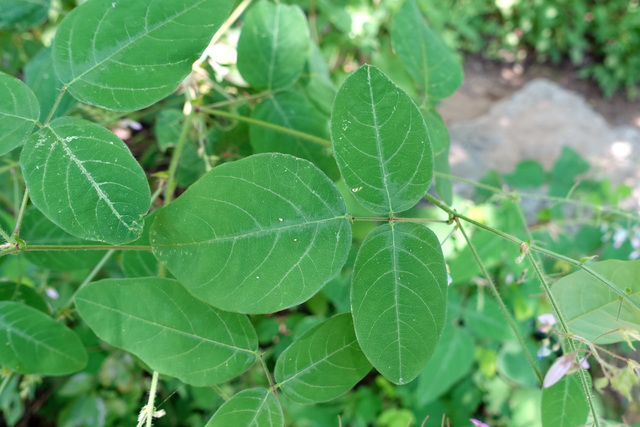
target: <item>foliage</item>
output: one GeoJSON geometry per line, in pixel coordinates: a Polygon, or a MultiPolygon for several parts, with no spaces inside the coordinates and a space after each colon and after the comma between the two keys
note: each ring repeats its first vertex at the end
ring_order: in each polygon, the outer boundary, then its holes
{"type": "Polygon", "coordinates": [[[434,106],[457,89],[463,77],[461,64],[422,17],[414,0],[386,2],[294,2],[195,0],[89,0],[83,4],[9,1],[0,5],[0,43],[16,47],[3,52],[0,79],[0,205],[0,275],[1,366],[0,407],[7,425],[51,421],[62,426],[162,425],[209,426],[246,425],[440,425],[447,418],[452,425],[531,426],[602,424],[630,413],[640,365],[631,358],[640,327],[637,283],[640,229],[638,216],[615,207],[631,190],[578,179],[589,165],[567,148],[549,172],[534,162],[523,162],[510,174],[491,173],[477,184],[472,200],[455,197],[448,162],[449,132],[434,106]],[[607,403],[608,389],[621,393],[620,405],[607,403]],[[523,210],[524,201],[542,201],[536,209],[523,210]]]}

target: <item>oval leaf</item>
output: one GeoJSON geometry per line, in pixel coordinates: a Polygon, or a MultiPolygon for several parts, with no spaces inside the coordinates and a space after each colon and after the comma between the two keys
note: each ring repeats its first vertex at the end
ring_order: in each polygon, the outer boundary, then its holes
{"type": "Polygon", "coordinates": [[[53,44],[53,55],[56,72],[73,96],[80,101],[113,110],[126,111],[141,109],[150,105],[169,95],[190,72],[193,63],[207,46],[213,35],[227,17],[233,0],[157,0],[152,2],[133,0],[93,0],[83,4],[69,13],[58,28],[53,44]]]}
{"type": "Polygon", "coordinates": [[[412,100],[380,71],[374,67],[365,64],[344,81],[336,96],[331,119],[331,137],[337,162],[346,183],[358,201],[369,210],[387,215],[406,210],[412,207],[422,198],[429,188],[433,173],[433,155],[431,141],[422,115],[412,100]]]}
{"type": "Polygon", "coordinates": [[[313,327],[291,345],[279,356],[275,367],[274,376],[284,393],[292,400],[299,403],[309,403],[329,401],[334,399],[345,393],[358,383],[370,370],[371,366],[358,344],[354,331],[352,318],[350,313],[344,313],[335,316],[313,327]]]}
{"type": "Polygon", "coordinates": [[[589,406],[578,374],[574,374],[563,377],[560,381],[549,388],[544,388],[542,391],[542,427],[570,427],[581,426],[586,423],[589,412],[589,406]]]}
{"type": "Polygon", "coordinates": [[[214,168],[193,185],[181,196],[158,213],[151,230],[151,243],[155,254],[194,296],[224,310],[252,313],[264,313],[278,311],[306,301],[339,272],[346,259],[351,241],[351,230],[344,202],[335,186],[324,174],[308,161],[282,154],[261,154],[214,168]]]}
{"type": "MultiPolygon", "coordinates": [[[[598,280],[584,271],[580,270],[559,280],[552,286],[551,291],[557,302],[559,308],[571,332],[591,341],[597,339],[597,344],[606,344],[624,341],[623,335],[618,332],[609,333],[620,328],[627,328],[640,330],[640,310],[633,306],[627,301],[620,301],[619,296],[598,280]]],[[[608,260],[592,264],[591,268],[605,278],[609,280],[621,290],[625,290],[630,297],[640,301],[640,260],[632,261],[608,260]]]]}
{"type": "Polygon", "coordinates": [[[75,303],[81,317],[100,338],[110,344],[124,349],[137,356],[152,369],[164,374],[173,376],[188,384],[201,386],[219,383],[240,374],[249,368],[255,359],[258,343],[256,334],[247,317],[239,314],[220,311],[194,298],[175,280],[156,278],[109,279],[91,283],[80,290],[75,297],[75,303]]]}
{"type": "Polygon", "coordinates": [[[360,249],[354,266],[351,297],[351,302],[356,335],[364,353],[375,368],[389,380],[397,384],[405,384],[413,380],[422,371],[434,352],[444,325],[446,310],[447,280],[446,267],[438,239],[430,229],[416,223],[392,223],[379,226],[367,236],[360,249]]]}
{"type": "Polygon", "coordinates": [[[0,155],[4,155],[24,142],[31,133],[36,123],[39,118],[40,108],[36,97],[29,87],[19,80],[6,74],[0,72],[0,98],[2,101],[0,104],[0,155]]]}
{"type": "MultiPolygon", "coordinates": [[[[262,101],[253,111],[252,118],[302,132],[328,140],[329,136],[328,120],[321,114],[300,94],[293,92],[281,92],[262,101]]],[[[275,131],[261,126],[251,125],[250,130],[251,143],[256,153],[273,152],[282,152],[306,159],[314,163],[334,181],[341,177],[330,148],[311,141],[275,131]]]]}
{"type": "Polygon", "coordinates": [[[0,301],[0,364],[21,374],[62,375],[73,373],[83,369],[87,362],[87,354],[81,341],[75,333],[62,324],[57,322],[49,316],[34,308],[10,301],[0,301]]]}
{"type": "Polygon", "coordinates": [[[221,406],[209,421],[205,427],[217,427],[240,426],[252,427],[271,426],[284,426],[284,417],[280,406],[276,398],[272,393],[265,389],[259,388],[254,388],[239,392],[221,406]]]}
{"type": "Polygon", "coordinates": [[[150,190],[144,172],[122,140],[106,129],[96,124],[78,118],[61,117],[30,137],[22,151],[21,167],[33,204],[53,222],[67,232],[79,238],[106,242],[112,244],[121,244],[135,240],[142,231],[142,216],[148,211],[150,203],[150,190]]]}
{"type": "MultiPolygon", "coordinates": [[[[94,241],[83,240],[73,236],[60,228],[47,219],[41,212],[34,207],[30,207],[24,214],[20,237],[29,245],[96,245],[94,241]]],[[[49,251],[28,251],[23,254],[29,262],[41,267],[54,270],[65,271],[93,268],[105,255],[106,251],[92,250],[73,250],[49,251]]]]}
{"type": "Polygon", "coordinates": [[[296,82],[300,76],[310,53],[311,45],[310,33],[306,18],[299,6],[291,6],[278,3],[274,4],[266,1],[260,1],[248,11],[243,25],[237,48],[238,55],[237,62],[238,69],[244,79],[252,86],[261,89],[280,89],[290,86],[296,82]]]}
{"type": "Polygon", "coordinates": [[[459,87],[464,78],[462,66],[449,49],[442,43],[434,32],[428,27],[422,14],[413,0],[406,0],[398,13],[394,16],[394,27],[392,33],[392,41],[394,49],[409,73],[421,89],[429,94],[432,106],[438,100],[449,96],[459,87]]]}

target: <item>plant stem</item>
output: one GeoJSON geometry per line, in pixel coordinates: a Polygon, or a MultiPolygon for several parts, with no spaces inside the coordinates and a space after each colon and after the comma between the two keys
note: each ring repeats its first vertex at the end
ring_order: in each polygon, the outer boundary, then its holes
{"type": "Polygon", "coordinates": [[[498,303],[503,315],[513,332],[522,348],[524,354],[541,384],[543,383],[543,377],[534,360],[527,349],[526,344],[515,322],[500,295],[495,284],[492,279],[490,274],[486,268],[475,248],[465,231],[459,219],[455,218],[456,223],[468,245],[477,263],[488,282],[490,291],[495,299],[498,303]]]}
{"type": "Polygon", "coordinates": [[[25,188],[25,193],[24,193],[22,202],[16,220],[16,224],[14,229],[13,236],[12,236],[14,239],[18,237],[25,210],[29,199],[29,190],[25,188]]]}
{"type": "Polygon", "coordinates": [[[250,118],[221,110],[200,107],[199,110],[212,115],[220,116],[244,122],[293,136],[302,139],[306,140],[328,147],[332,147],[331,141],[312,135],[267,122],[250,118]]]}
{"type": "Polygon", "coordinates": [[[43,124],[43,127],[48,125],[59,105],[67,89],[68,88],[64,87],[60,90],[60,93],[56,99],[54,104],[47,117],[43,124]]]}
{"type": "Polygon", "coordinates": [[[83,250],[121,250],[128,251],[152,251],[152,246],[136,245],[27,245],[20,250],[22,251],[60,251],[83,250]]]}
{"type": "Polygon", "coordinates": [[[435,205],[455,218],[459,218],[484,230],[499,236],[513,243],[520,245],[526,244],[530,250],[534,250],[546,255],[566,262],[581,269],[605,285],[622,298],[640,310],[640,302],[633,298],[596,272],[579,261],[573,259],[541,247],[531,243],[526,242],[516,237],[481,223],[461,214],[457,213],[456,211],[427,193],[424,197],[430,201],[435,205]]]}
{"type": "Polygon", "coordinates": [[[166,205],[172,200],[175,189],[177,185],[175,176],[179,163],[181,155],[191,123],[191,115],[186,115],[179,140],[172,154],[165,191],[164,205],[166,205]]]}
{"type": "Polygon", "coordinates": [[[152,379],[147,407],[147,412],[146,427],[151,427],[152,425],[153,415],[155,411],[154,404],[157,389],[158,379],[158,372],[154,371],[152,375],[152,379]]]}
{"type": "Polygon", "coordinates": [[[116,251],[112,249],[107,252],[102,258],[94,267],[91,271],[75,291],[68,303],[60,312],[62,314],[69,310],[74,301],[77,294],[82,288],[92,281],[97,274],[102,268],[113,254],[116,251]]]}
{"type": "Polygon", "coordinates": [[[231,99],[224,101],[217,102],[212,104],[200,107],[201,111],[204,108],[217,109],[237,104],[242,104],[268,97],[275,93],[272,91],[266,91],[261,93],[239,98],[231,99]]]}
{"type": "Polygon", "coordinates": [[[9,236],[7,232],[5,232],[0,226],[0,235],[7,243],[11,244],[13,239],[9,236]]]}

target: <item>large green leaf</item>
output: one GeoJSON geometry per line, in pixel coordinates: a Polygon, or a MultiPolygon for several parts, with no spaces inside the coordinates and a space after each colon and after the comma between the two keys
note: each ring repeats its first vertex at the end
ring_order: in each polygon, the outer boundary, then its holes
{"type": "Polygon", "coordinates": [[[150,189],[144,172],[125,144],[111,132],[101,126],[79,118],[63,117],[55,120],[28,139],[21,154],[21,167],[33,204],[59,227],[78,238],[102,241],[113,244],[125,243],[136,239],[142,231],[142,216],[148,211],[150,203],[150,189]]]}
{"type": "Polygon", "coordinates": [[[31,133],[39,118],[40,108],[36,97],[29,87],[19,80],[11,76],[0,72],[0,113],[0,155],[4,155],[24,142],[31,133]]]}
{"type": "Polygon", "coordinates": [[[474,342],[469,332],[465,329],[450,325],[445,328],[433,355],[418,378],[416,393],[417,400],[420,405],[424,405],[436,399],[445,392],[470,371],[474,360],[474,342]]]}
{"type": "Polygon", "coordinates": [[[311,40],[307,21],[301,9],[297,6],[290,6],[279,3],[275,4],[265,1],[260,1],[247,12],[238,43],[238,53],[237,66],[243,78],[254,87],[262,89],[281,89],[292,85],[298,80],[309,57],[311,45],[311,40]]]}
{"type": "MultiPolygon", "coordinates": [[[[591,340],[598,338],[597,344],[605,344],[623,341],[623,336],[619,332],[609,333],[620,328],[626,328],[640,331],[640,311],[629,303],[621,301],[618,295],[597,279],[584,271],[580,270],[559,280],[552,286],[551,291],[557,302],[559,309],[567,323],[570,331],[584,338],[591,340]]],[[[640,260],[630,261],[609,260],[595,263],[589,266],[603,277],[628,294],[632,298],[640,302],[640,260]]]]}
{"type": "MultiPolygon", "coordinates": [[[[53,107],[59,95],[63,85],[53,69],[52,48],[44,48],[24,66],[24,74],[25,82],[32,90],[38,99],[40,106],[40,113],[43,118],[47,116],[53,107]]],[[[64,93],[56,110],[52,117],[55,118],[63,115],[72,109],[76,104],[76,100],[68,93],[64,93]]]]}
{"type": "Polygon", "coordinates": [[[424,195],[430,186],[433,172],[433,155],[431,141],[422,115],[411,99],[381,72],[375,67],[364,65],[346,79],[336,95],[331,120],[331,136],[337,162],[346,183],[358,201],[369,210],[387,215],[412,208],[424,195]]]}
{"type": "MultiPolygon", "coordinates": [[[[20,237],[29,245],[96,245],[96,242],[77,238],[66,232],[51,222],[35,207],[30,207],[24,214],[20,237]]],[[[28,251],[23,254],[28,261],[38,266],[54,270],[64,271],[93,268],[101,259],[107,251],[89,250],[75,250],[53,251],[28,251]]]]}
{"type": "Polygon", "coordinates": [[[589,412],[589,408],[580,379],[578,374],[564,376],[559,382],[550,387],[543,389],[541,406],[542,410],[542,427],[570,427],[581,426],[586,423],[589,412]]]}
{"type": "Polygon", "coordinates": [[[254,388],[239,392],[221,406],[209,421],[205,427],[223,427],[236,426],[251,427],[274,426],[284,426],[284,418],[281,407],[273,393],[265,389],[259,388],[254,388]]]}
{"type": "Polygon", "coordinates": [[[192,64],[206,47],[214,33],[228,16],[233,0],[158,0],[154,1],[122,0],[91,0],[81,5],[68,14],[58,28],[53,44],[53,55],[56,72],[74,97],[83,102],[118,111],[128,111],[144,108],[169,95],[190,72],[192,64]]]}
{"type": "Polygon", "coordinates": [[[392,43],[397,54],[419,87],[431,97],[431,105],[435,101],[449,96],[459,87],[464,78],[462,67],[451,51],[439,40],[437,36],[427,25],[421,12],[413,0],[406,0],[399,12],[394,16],[394,27],[392,33],[392,43]]]}
{"type": "Polygon", "coordinates": [[[286,349],[279,357],[276,363],[274,374],[276,381],[285,394],[292,400],[299,403],[307,403],[322,402],[332,400],[347,392],[365,376],[370,370],[371,366],[358,344],[353,327],[353,321],[350,313],[344,313],[335,316],[315,326],[309,330],[286,349]]]}
{"type": "Polygon", "coordinates": [[[79,337],[65,326],[37,309],[12,301],[0,301],[0,364],[16,372],[23,374],[61,375],[75,372],[83,369],[87,362],[87,355],[79,337]]]}
{"type": "Polygon", "coordinates": [[[328,281],[339,272],[347,257],[351,241],[351,230],[344,202],[335,186],[320,170],[306,160],[278,153],[255,155],[242,160],[218,166],[204,176],[177,199],[158,213],[150,234],[154,253],[185,286],[196,297],[222,309],[247,313],[264,313],[277,311],[300,303],[310,298],[328,281]]]}
{"type": "MultiPolygon", "coordinates": [[[[253,118],[323,138],[328,140],[329,136],[328,120],[321,114],[299,93],[288,91],[281,92],[262,101],[254,110],[252,114],[253,118]]],[[[330,148],[313,142],[290,135],[281,133],[261,126],[251,125],[250,130],[251,143],[256,153],[273,152],[279,152],[291,154],[311,161],[330,177],[334,181],[339,178],[340,174],[330,148]]]]}
{"type": "Polygon", "coordinates": [[[406,384],[419,375],[426,365],[435,349],[444,325],[446,310],[447,282],[446,267],[438,239],[431,230],[419,224],[402,222],[382,225],[368,235],[360,248],[354,267],[351,300],[356,335],[363,351],[374,367],[389,380],[397,384],[406,384]]]}
{"type": "Polygon", "coordinates": [[[152,369],[164,374],[176,377],[186,383],[197,386],[209,385],[225,381],[247,370],[255,360],[258,343],[256,334],[247,317],[241,314],[224,312],[210,306],[194,298],[176,280],[155,278],[109,279],[91,283],[80,290],[75,297],[75,303],[81,317],[99,337],[110,344],[124,349],[136,355],[152,369]]]}

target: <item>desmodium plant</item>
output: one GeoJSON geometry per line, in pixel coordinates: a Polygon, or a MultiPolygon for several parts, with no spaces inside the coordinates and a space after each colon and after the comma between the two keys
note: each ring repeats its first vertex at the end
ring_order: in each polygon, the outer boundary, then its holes
{"type": "MultiPolygon", "coordinates": [[[[469,203],[453,197],[448,159],[449,134],[434,106],[457,89],[464,77],[459,63],[427,25],[413,0],[380,7],[390,30],[381,39],[388,52],[374,65],[357,66],[336,88],[318,36],[323,26],[342,27],[329,2],[300,6],[268,1],[196,0],[90,0],[70,10],[51,8],[53,42],[24,64],[24,80],[0,73],[0,153],[4,155],[2,197],[0,269],[7,280],[0,283],[0,363],[3,367],[0,404],[9,424],[20,419],[24,397],[32,397],[38,379],[73,374],[54,395],[69,404],[56,416],[61,425],[126,425],[148,386],[148,401],[138,414],[137,425],[157,423],[221,426],[306,425],[305,416],[323,402],[340,402],[327,423],[402,425],[444,415],[458,423],[481,417],[495,426],[508,425],[493,406],[482,411],[471,368],[478,361],[478,374],[503,391],[510,385],[495,382],[495,366],[516,385],[535,393],[535,422],[545,426],[604,425],[600,400],[594,392],[586,360],[596,361],[604,374],[595,385],[598,390],[610,385],[630,397],[639,364],[602,345],[636,340],[640,336],[639,261],[593,261],[582,252],[574,259],[548,240],[548,234],[529,228],[518,199],[528,194],[508,191],[490,180],[475,185],[499,198],[498,226],[466,209],[469,203]],[[158,408],[159,386],[192,400],[188,407],[158,408]],[[543,344],[538,353],[532,332],[524,324],[545,311],[543,344]],[[366,387],[373,382],[389,400],[414,410],[388,408],[366,387]],[[521,288],[496,281],[505,270],[520,276],[521,288]],[[568,274],[551,284],[552,259],[568,274]],[[117,401],[108,390],[111,380],[131,402],[117,401]],[[136,362],[151,374],[150,384],[133,373],[136,362]],[[131,129],[155,143],[139,148],[131,129]],[[237,62],[217,58],[237,45],[237,62]],[[209,414],[207,419],[189,414],[194,407],[209,414]],[[387,74],[400,75],[405,91],[387,74]],[[507,342],[503,348],[486,342],[490,339],[507,342]],[[473,279],[481,286],[461,285],[473,279]],[[506,267],[498,263],[507,252],[506,267]],[[621,368],[611,356],[628,364],[621,368]]],[[[570,165],[560,175],[550,172],[550,195],[536,197],[579,207],[599,206],[598,214],[633,223],[638,217],[597,201],[575,202],[562,196],[576,190],[570,165]]],[[[0,8],[2,25],[17,35],[47,18],[48,3],[9,2],[0,8]]],[[[526,162],[514,174],[494,179],[540,186],[547,176],[526,162]]],[[[327,29],[326,39],[339,45],[341,34],[327,29]]],[[[546,219],[564,216],[554,207],[546,219]]],[[[573,157],[566,151],[558,164],[573,157]]]]}

